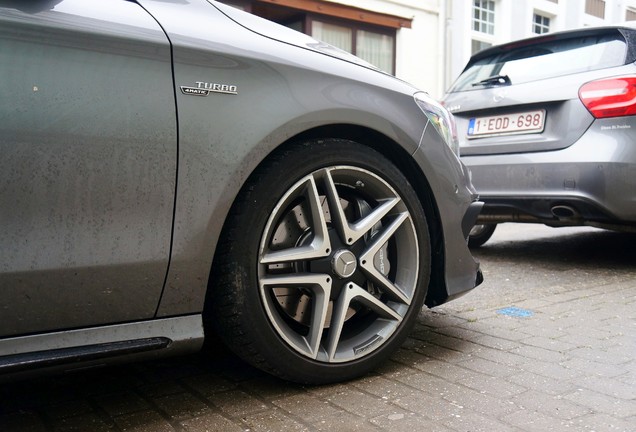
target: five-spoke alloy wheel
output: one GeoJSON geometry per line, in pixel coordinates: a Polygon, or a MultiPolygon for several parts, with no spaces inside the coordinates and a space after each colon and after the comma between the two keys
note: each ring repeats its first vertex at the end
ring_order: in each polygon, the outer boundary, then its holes
{"type": "Polygon", "coordinates": [[[208,297],[219,332],[234,351],[257,366],[291,380],[310,383],[321,383],[349,378],[366,372],[390,355],[404,339],[423,303],[430,275],[430,248],[427,222],[417,195],[401,172],[388,160],[378,153],[357,143],[341,140],[321,140],[304,143],[273,157],[252,177],[225,230],[226,242],[222,254],[215,262],[215,272],[208,297]]]}

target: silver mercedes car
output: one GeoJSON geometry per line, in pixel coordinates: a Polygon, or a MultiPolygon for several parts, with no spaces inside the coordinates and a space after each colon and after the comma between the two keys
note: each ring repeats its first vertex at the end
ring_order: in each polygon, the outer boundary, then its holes
{"type": "Polygon", "coordinates": [[[558,226],[587,225],[623,231],[636,232],[636,29],[631,27],[605,27],[583,29],[545,35],[489,48],[474,55],[445,97],[444,104],[456,116],[463,163],[472,171],[472,180],[485,205],[470,239],[471,245],[482,245],[492,234],[498,222],[527,222],[558,226]]]}
{"type": "Polygon", "coordinates": [[[218,334],[238,355],[255,366],[285,379],[306,383],[324,383],[351,378],[371,370],[395,351],[406,337],[423,305],[433,307],[468,292],[481,282],[481,273],[465,242],[482,206],[460,161],[452,116],[428,95],[347,54],[304,35],[211,0],[166,1],[162,0],[45,0],[34,2],[0,2],[0,285],[0,375],[9,378],[192,351],[201,348],[206,334],[218,334]]]}

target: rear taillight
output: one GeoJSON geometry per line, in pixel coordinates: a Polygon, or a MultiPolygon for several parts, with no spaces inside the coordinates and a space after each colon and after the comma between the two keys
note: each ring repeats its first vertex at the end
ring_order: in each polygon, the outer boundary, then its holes
{"type": "Polygon", "coordinates": [[[625,116],[636,115],[636,77],[619,77],[588,82],[581,87],[579,91],[579,97],[583,103],[595,118],[603,118],[625,116]]]}

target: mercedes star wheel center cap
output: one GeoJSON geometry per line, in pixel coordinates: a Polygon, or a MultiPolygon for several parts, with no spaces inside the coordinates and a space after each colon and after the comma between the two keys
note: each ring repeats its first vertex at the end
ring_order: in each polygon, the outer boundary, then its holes
{"type": "Polygon", "coordinates": [[[332,258],[332,266],[333,270],[338,277],[343,278],[347,278],[352,276],[357,268],[357,261],[355,255],[350,251],[345,249],[341,249],[334,254],[332,258]]]}

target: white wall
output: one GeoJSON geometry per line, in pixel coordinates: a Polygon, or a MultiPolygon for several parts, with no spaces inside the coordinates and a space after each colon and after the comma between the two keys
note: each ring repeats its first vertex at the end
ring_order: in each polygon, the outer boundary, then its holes
{"type": "Polygon", "coordinates": [[[396,76],[432,94],[439,94],[443,91],[440,77],[444,70],[443,57],[444,52],[441,45],[442,31],[439,7],[443,0],[328,0],[338,3],[405,18],[412,20],[412,28],[397,29],[396,40],[396,76]]]}
{"type": "MultiPolygon", "coordinates": [[[[585,0],[560,0],[556,3],[546,0],[496,0],[495,17],[495,34],[491,39],[492,43],[499,44],[528,37],[535,36],[532,27],[534,12],[551,18],[551,32],[565,30],[587,26],[613,24],[624,22],[625,11],[628,6],[636,10],[636,0],[605,0],[605,19],[598,18],[585,13],[585,0]]],[[[446,50],[448,58],[446,72],[442,75],[443,83],[437,87],[448,88],[463,69],[471,55],[472,21],[473,0],[439,0],[442,4],[447,3],[451,5],[452,9],[447,20],[450,35],[446,50]]],[[[434,95],[439,97],[442,93],[434,95]]]]}
{"type": "MultiPolygon", "coordinates": [[[[412,28],[398,29],[396,41],[396,76],[429,92],[432,96],[440,98],[463,69],[471,54],[473,0],[326,0],[337,3],[412,19],[412,28]]],[[[560,0],[556,3],[546,0],[496,0],[495,19],[495,34],[487,40],[494,44],[498,44],[533,36],[532,28],[533,16],[535,12],[551,17],[551,31],[558,31],[586,26],[619,23],[624,21],[626,7],[636,8],[636,0],[606,0],[605,20],[585,14],[585,0],[560,0]]]]}

